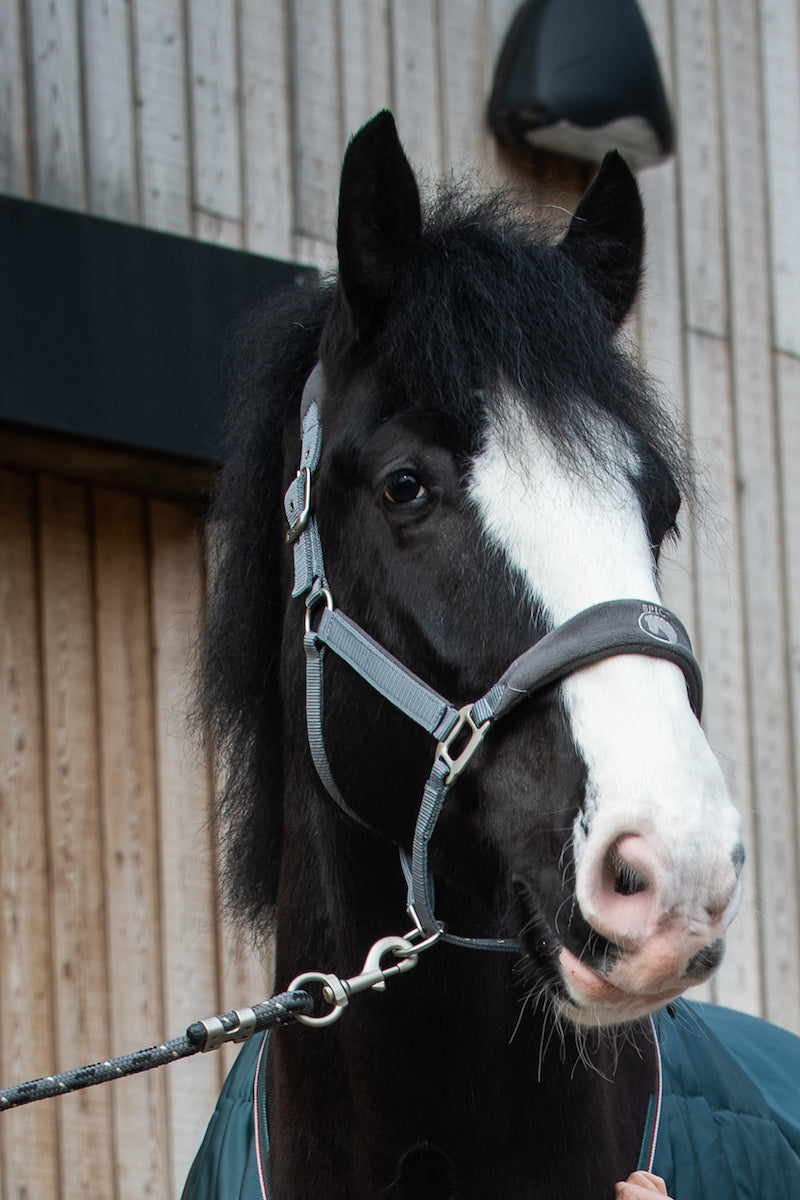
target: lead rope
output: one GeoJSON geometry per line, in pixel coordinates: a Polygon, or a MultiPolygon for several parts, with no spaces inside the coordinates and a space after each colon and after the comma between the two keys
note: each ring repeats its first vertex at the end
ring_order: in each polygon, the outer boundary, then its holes
{"type": "Polygon", "coordinates": [[[101,1062],[9,1087],[0,1091],[0,1112],[40,1100],[81,1090],[98,1084],[144,1072],[190,1056],[215,1050],[224,1044],[243,1042],[259,1032],[286,1024],[313,1011],[315,1003],[306,991],[291,989],[263,1002],[189,1024],[184,1035],[151,1047],[101,1062]]]}
{"type": "Polygon", "coordinates": [[[332,973],[308,972],[293,980],[288,990],[260,1003],[193,1023],[183,1036],[133,1053],[55,1075],[19,1084],[0,1091],[0,1112],[39,1100],[65,1094],[149,1070],[199,1053],[212,1051],[227,1043],[242,1043],[258,1033],[296,1021],[311,1026],[327,1026],[339,1019],[353,995],[366,990],[384,992],[387,980],[413,969],[418,963],[419,955],[439,940],[440,932],[426,938],[415,928],[404,937],[390,936],[379,939],[369,950],[360,973],[346,980],[332,973]],[[327,1013],[314,1016],[315,1002],[302,985],[307,983],[321,985],[322,1001],[331,1006],[327,1013]]]}

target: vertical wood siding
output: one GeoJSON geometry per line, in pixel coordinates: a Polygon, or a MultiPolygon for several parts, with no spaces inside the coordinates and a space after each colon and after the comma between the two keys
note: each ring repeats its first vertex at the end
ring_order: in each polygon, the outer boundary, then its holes
{"type": "MultiPolygon", "coordinates": [[[[190,1021],[266,995],[269,981],[247,946],[225,934],[216,915],[210,766],[187,738],[187,716],[192,686],[191,655],[203,604],[203,563],[196,516],[184,506],[3,469],[0,473],[2,664],[0,719],[3,741],[0,870],[2,900],[0,998],[0,1075],[5,1083],[93,1062],[182,1032],[190,1021]]],[[[0,1126],[0,1196],[177,1197],[222,1081],[225,1063],[214,1056],[4,1114],[0,1126]]]]}
{"type": "MultiPolygon", "coordinates": [[[[45,741],[42,711],[37,540],[32,526],[35,501],[33,480],[0,471],[0,523],[4,568],[0,576],[0,731],[3,771],[0,799],[0,962],[0,1065],[4,1080],[51,1074],[55,1060],[55,1032],[52,1008],[49,904],[52,891],[49,859],[45,794],[45,756],[49,748],[45,741]]],[[[18,1122],[0,1124],[0,1194],[5,1197],[24,1195],[58,1195],[58,1115],[54,1106],[48,1112],[21,1112],[18,1122]]],[[[92,874],[97,875],[98,863],[93,863],[92,874]]]]}
{"type": "MultiPolygon", "coordinates": [[[[192,640],[203,604],[203,557],[194,513],[185,506],[9,470],[0,471],[0,896],[0,1079],[5,1082],[83,1063],[179,1033],[189,1020],[261,996],[268,972],[223,925],[216,891],[211,768],[186,735],[192,640]],[[20,1022],[37,1030],[34,1038],[17,1039],[20,1022]]],[[[800,709],[800,0],[639,0],[661,59],[679,131],[674,161],[641,175],[649,226],[648,277],[631,336],[695,442],[702,501],[663,567],[665,593],[692,630],[707,679],[706,727],[744,816],[749,856],[744,899],[726,961],[705,995],[800,1030],[800,878],[798,828],[800,709]]],[[[347,136],[379,107],[391,105],[411,157],[432,182],[453,168],[492,183],[536,181],[552,206],[574,206],[586,171],[499,150],[482,118],[497,52],[517,0],[11,0],[0,6],[0,190],[47,202],[326,267],[333,264],[337,175],[347,136]]],[[[232,1053],[5,1115],[0,1122],[0,1196],[176,1197],[232,1053]]]]}
{"type": "Polygon", "coordinates": [[[798,894],[797,683],[798,592],[791,587],[797,554],[797,448],[797,421],[787,406],[792,380],[796,390],[800,320],[800,246],[790,210],[800,202],[800,27],[800,6],[793,0],[725,0],[642,0],[669,81],[678,125],[676,162],[641,176],[649,217],[650,272],[641,309],[641,343],[653,374],[664,379],[685,416],[695,447],[705,503],[678,565],[666,578],[667,597],[693,595],[693,627],[707,679],[709,705],[705,723],[744,816],[749,859],[743,908],[732,930],[727,958],[711,990],[714,998],[800,1030],[800,898],[798,894]]]}

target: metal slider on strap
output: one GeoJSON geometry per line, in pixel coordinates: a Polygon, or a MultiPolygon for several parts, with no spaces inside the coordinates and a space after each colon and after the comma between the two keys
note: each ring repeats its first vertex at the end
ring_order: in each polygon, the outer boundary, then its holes
{"type": "Polygon", "coordinates": [[[459,710],[457,721],[445,739],[437,744],[436,757],[448,767],[448,773],[442,781],[449,787],[466,766],[477,749],[491,723],[488,718],[478,724],[473,716],[474,704],[468,704],[459,710]],[[464,743],[460,748],[456,748],[460,741],[464,743]]]}

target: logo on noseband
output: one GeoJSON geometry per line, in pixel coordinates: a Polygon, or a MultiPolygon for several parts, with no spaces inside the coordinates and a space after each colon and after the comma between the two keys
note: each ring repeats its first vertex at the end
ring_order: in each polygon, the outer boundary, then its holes
{"type": "Polygon", "coordinates": [[[677,644],[679,640],[676,629],[663,611],[655,608],[642,613],[638,619],[638,623],[642,631],[658,641],[669,644],[677,644]]]}

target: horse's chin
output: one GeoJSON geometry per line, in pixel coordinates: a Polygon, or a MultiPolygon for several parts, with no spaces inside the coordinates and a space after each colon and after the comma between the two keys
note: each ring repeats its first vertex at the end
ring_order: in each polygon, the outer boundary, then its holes
{"type": "Polygon", "coordinates": [[[555,1001],[556,1011],[575,1025],[592,1027],[618,1025],[642,1019],[678,997],[686,988],[680,987],[649,994],[628,991],[612,983],[610,979],[579,959],[567,947],[562,947],[558,957],[558,964],[564,985],[555,1001]]]}
{"type": "MultiPolygon", "coordinates": [[[[547,997],[553,1012],[573,1025],[593,1028],[616,1026],[641,1020],[682,994],[688,983],[648,993],[630,984],[630,977],[622,983],[612,981],[613,966],[606,972],[594,968],[586,950],[575,952],[567,947],[543,914],[546,906],[541,897],[519,874],[513,879],[521,916],[521,931],[519,938],[525,950],[529,970],[535,974],[540,986],[540,994],[547,997]]],[[[595,956],[614,965],[619,957],[615,947],[607,945],[604,954],[595,956]]]]}

